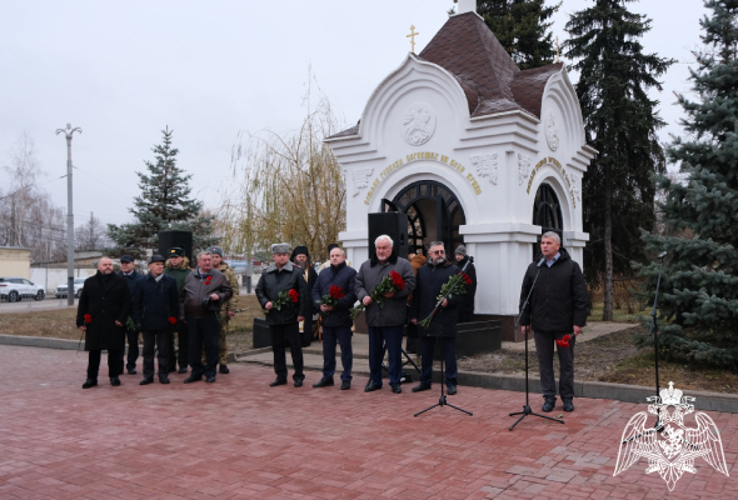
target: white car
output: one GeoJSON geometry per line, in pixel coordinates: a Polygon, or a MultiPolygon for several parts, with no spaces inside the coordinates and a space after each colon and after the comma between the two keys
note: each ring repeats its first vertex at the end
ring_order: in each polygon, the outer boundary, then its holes
{"type": "MultiPolygon", "coordinates": [[[[81,278],[74,278],[74,296],[79,299],[85,280],[90,277],[85,277],[81,278]]],[[[55,296],[58,298],[63,298],[67,297],[67,292],[68,284],[64,283],[56,286],[56,292],[55,296]]]]}
{"type": "Polygon", "coordinates": [[[43,286],[36,285],[27,279],[14,277],[0,278],[0,300],[4,299],[10,302],[20,301],[24,298],[33,298],[39,301],[45,299],[45,290],[43,286]]]}

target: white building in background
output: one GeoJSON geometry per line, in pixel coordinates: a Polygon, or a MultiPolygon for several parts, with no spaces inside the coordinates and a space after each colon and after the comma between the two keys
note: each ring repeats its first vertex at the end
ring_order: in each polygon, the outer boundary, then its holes
{"type": "Polygon", "coordinates": [[[586,144],[580,105],[563,64],[559,63],[521,72],[473,8],[474,2],[460,2],[459,13],[451,17],[419,55],[410,53],[399,67],[382,81],[371,96],[357,125],[325,140],[345,172],[347,195],[347,230],[339,235],[351,262],[360,263],[368,258],[368,213],[397,211],[409,214],[409,244],[419,250],[435,239],[445,241],[449,254],[462,242],[475,261],[479,282],[474,313],[503,319],[503,340],[514,340],[513,324],[518,312],[520,287],[524,271],[533,258],[535,244],[545,230],[556,230],[573,259],[582,264],[582,251],[589,237],[582,229],[582,177],[597,151],[586,144]]]}

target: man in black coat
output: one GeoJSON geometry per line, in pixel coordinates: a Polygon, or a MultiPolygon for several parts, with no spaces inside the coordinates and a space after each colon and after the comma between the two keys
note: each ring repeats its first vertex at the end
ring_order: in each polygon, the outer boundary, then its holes
{"type": "Polygon", "coordinates": [[[216,370],[218,363],[220,332],[219,314],[223,306],[232,296],[233,292],[225,275],[212,267],[212,256],[210,252],[204,251],[197,255],[197,268],[187,275],[184,286],[180,296],[180,302],[183,309],[183,317],[187,322],[189,338],[189,363],[192,368],[191,375],[183,382],[187,384],[202,380],[204,374],[207,383],[214,383],[216,379],[216,370]],[[201,354],[203,343],[205,347],[207,364],[203,365],[201,354]]]}
{"type": "Polygon", "coordinates": [[[111,386],[120,386],[120,356],[125,344],[125,325],[131,310],[131,295],[126,281],[114,273],[111,259],[103,256],[97,265],[98,272],[92,277],[86,280],[80,295],[76,320],[77,327],[85,333],[85,350],[89,352],[87,379],[82,387],[86,389],[96,386],[102,350],[108,350],[108,368],[111,386]]]}
{"type": "Polygon", "coordinates": [[[266,321],[269,325],[274,359],[274,369],[277,377],[269,386],[273,387],[287,384],[287,370],[285,354],[286,344],[290,347],[294,370],[293,380],[295,387],[302,387],[304,378],[302,347],[300,339],[299,323],[312,313],[310,294],[302,270],[289,262],[289,246],[285,244],[274,244],[272,248],[274,263],[264,270],[254,291],[260,304],[267,312],[266,321]],[[273,305],[282,291],[291,292],[293,297],[278,309],[273,305]]]}
{"type": "MultiPolygon", "coordinates": [[[[470,262],[466,269],[465,273],[469,276],[471,283],[466,286],[466,293],[462,298],[458,308],[459,316],[459,323],[467,323],[473,321],[473,317],[475,302],[475,297],[477,286],[477,277],[474,264],[470,262]]],[[[456,265],[462,270],[469,259],[465,245],[459,245],[455,251],[455,255],[456,265]]]]}
{"type": "Polygon", "coordinates": [[[582,272],[578,264],[571,259],[567,251],[562,248],[559,236],[554,232],[548,232],[542,235],[541,246],[542,257],[529,265],[523,280],[520,303],[521,308],[530,291],[536,276],[540,272],[527,309],[521,312],[521,323],[524,335],[532,328],[534,336],[540,371],[540,377],[544,400],[542,411],[550,413],[556,405],[556,388],[553,369],[553,358],[554,342],[558,345],[557,351],[560,364],[559,393],[562,399],[564,411],[573,411],[574,381],[574,355],[573,350],[576,336],[581,333],[587,317],[588,293],[582,272]]]}
{"type": "Polygon", "coordinates": [[[330,267],[322,270],[312,290],[312,298],[314,310],[321,313],[321,323],[323,331],[323,352],[324,362],[322,379],[312,386],[316,388],[333,386],[336,366],[336,342],[340,344],[343,370],[341,377],[342,382],[341,390],[349,390],[352,378],[351,374],[353,358],[351,341],[353,321],[350,316],[350,310],[356,301],[355,289],[355,281],[356,271],[345,263],[345,252],[340,248],[335,247],[330,250],[330,267]],[[334,306],[321,303],[323,296],[330,295],[332,286],[338,295],[344,294],[334,306]]]}
{"type": "Polygon", "coordinates": [[[165,259],[160,255],[154,255],[150,258],[148,267],[151,272],[138,283],[133,298],[133,316],[136,327],[142,332],[144,342],[143,353],[143,373],[144,377],[139,385],[146,385],[153,382],[154,372],[154,358],[155,344],[158,349],[159,382],[163,384],[168,384],[168,361],[171,330],[176,323],[179,315],[179,303],[176,279],[163,274],[165,259]]]}
{"type": "MultiPolygon", "coordinates": [[[[125,368],[131,376],[137,374],[136,367],[136,363],[139,356],[139,348],[138,344],[139,338],[139,330],[135,328],[128,321],[124,322],[126,333],[126,338],[128,342],[128,350],[127,363],[124,363],[125,349],[120,351],[120,374],[124,373],[125,368]]],[[[128,284],[131,297],[134,296],[136,284],[144,277],[136,271],[134,258],[126,254],[120,258],[121,271],[119,275],[126,279],[128,284]]]]}
{"type": "MultiPolygon", "coordinates": [[[[457,394],[457,368],[455,352],[458,317],[457,307],[461,302],[461,295],[453,295],[449,298],[445,298],[441,306],[437,311],[427,329],[419,324],[418,333],[421,340],[422,358],[422,368],[419,385],[413,387],[412,392],[420,392],[431,388],[432,380],[433,355],[437,338],[442,338],[444,359],[446,370],[446,383],[449,395],[457,394]]],[[[447,260],[443,242],[435,241],[430,244],[428,262],[418,269],[410,312],[411,323],[417,324],[432,313],[438,301],[442,286],[453,276],[458,275],[460,269],[447,260]]]]}
{"type": "MultiPolygon", "coordinates": [[[[297,246],[292,253],[290,260],[302,270],[304,278],[307,284],[308,291],[312,290],[317,280],[318,274],[311,264],[309,251],[306,246],[297,246]]],[[[302,326],[302,347],[306,347],[311,344],[313,323],[312,309],[311,313],[306,316],[302,326]]]]}

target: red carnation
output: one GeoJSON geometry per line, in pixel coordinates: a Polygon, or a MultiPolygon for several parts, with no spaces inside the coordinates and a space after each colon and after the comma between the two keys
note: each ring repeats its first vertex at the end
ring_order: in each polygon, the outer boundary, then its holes
{"type": "Polygon", "coordinates": [[[566,334],[561,340],[556,340],[557,345],[560,347],[570,347],[569,340],[571,339],[570,335],[566,334]]]}
{"type": "Polygon", "coordinates": [[[471,279],[468,275],[469,274],[464,273],[463,275],[463,279],[466,285],[470,285],[472,284],[472,280],[471,279]]]}
{"type": "Polygon", "coordinates": [[[208,285],[210,285],[212,279],[209,275],[205,280],[206,287],[208,285]]]}
{"type": "Polygon", "coordinates": [[[85,314],[84,316],[84,320],[86,323],[90,323],[92,319],[92,316],[89,314],[85,314]]]}
{"type": "Polygon", "coordinates": [[[331,285],[329,292],[330,298],[337,300],[339,300],[345,297],[345,294],[342,290],[342,288],[335,285],[331,285]]]}
{"type": "Polygon", "coordinates": [[[297,303],[299,298],[299,294],[295,289],[291,289],[288,293],[291,300],[295,303],[297,303]]]}
{"type": "Polygon", "coordinates": [[[176,324],[177,320],[177,319],[173,317],[169,317],[168,320],[172,325],[176,324]]]}
{"type": "Polygon", "coordinates": [[[392,281],[395,288],[399,291],[404,290],[405,286],[405,282],[400,274],[395,271],[390,271],[390,277],[392,281]]]}

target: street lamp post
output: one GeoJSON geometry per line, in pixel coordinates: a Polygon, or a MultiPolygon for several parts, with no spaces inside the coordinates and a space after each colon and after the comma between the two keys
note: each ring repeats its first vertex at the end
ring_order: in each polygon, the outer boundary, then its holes
{"type": "Polygon", "coordinates": [[[67,146],[67,175],[68,197],[67,233],[67,260],[68,282],[67,293],[68,303],[69,307],[74,305],[74,226],[73,205],[72,158],[71,154],[72,150],[71,146],[73,133],[76,132],[82,133],[82,129],[78,127],[74,128],[68,123],[65,129],[56,129],[56,135],[64,133],[66,138],[67,146]]]}

